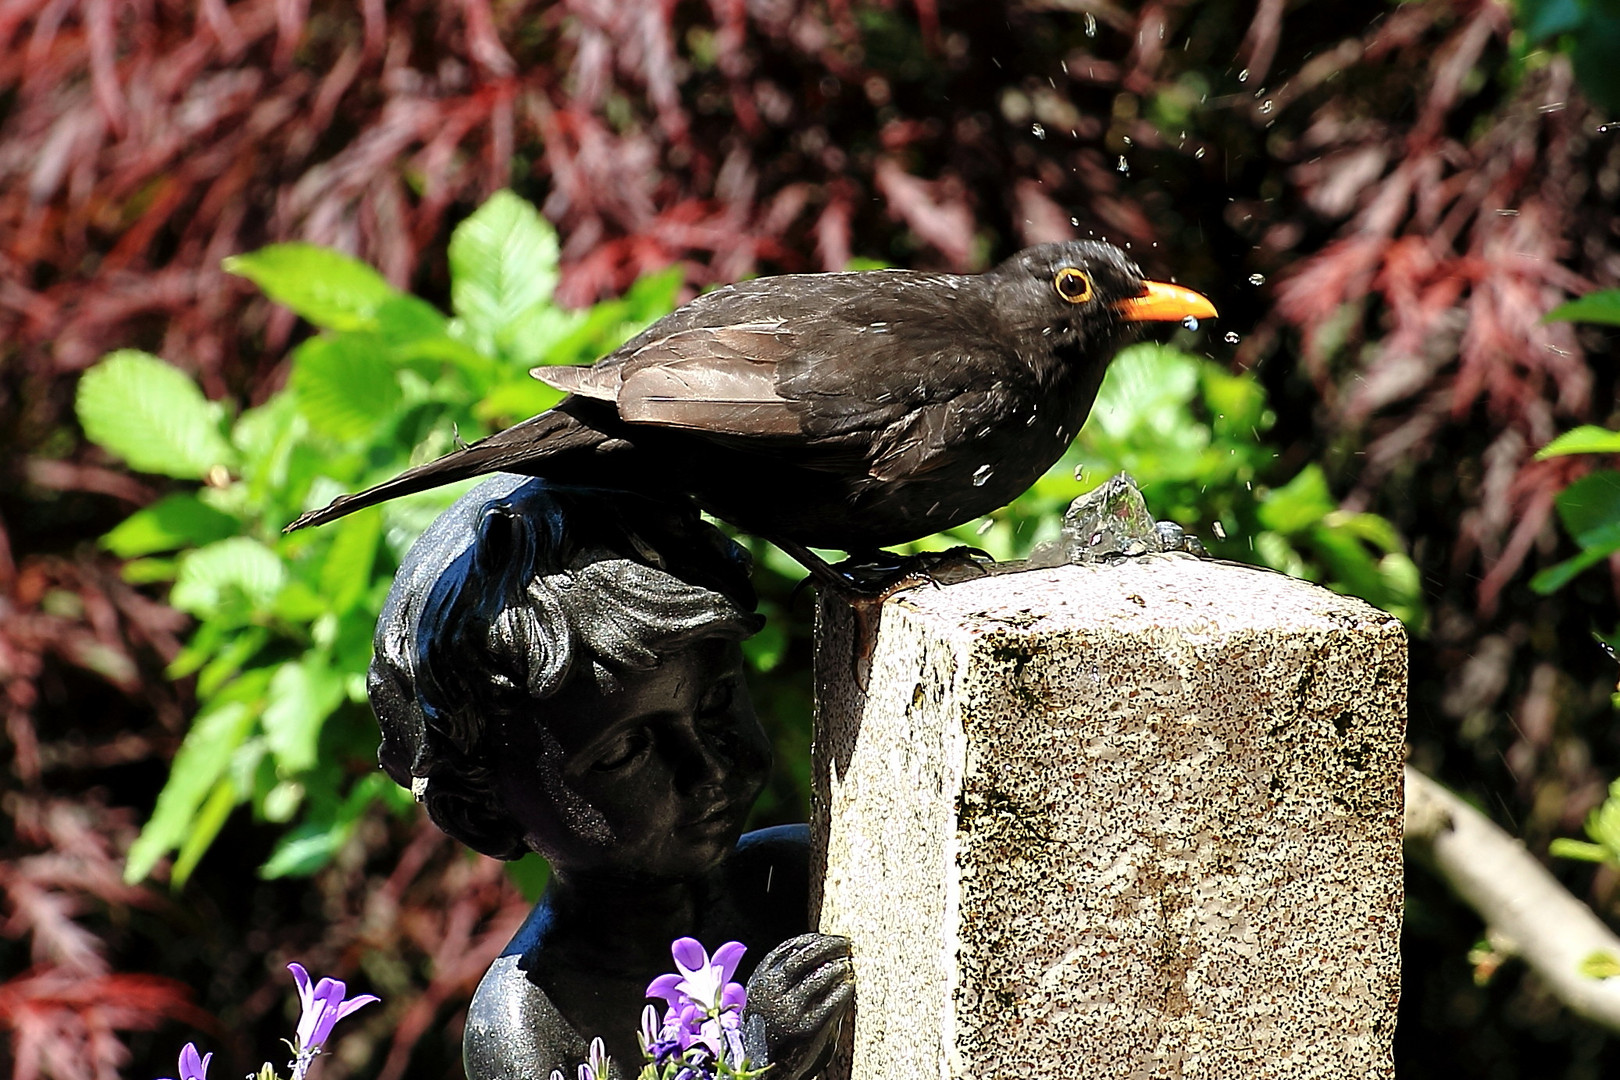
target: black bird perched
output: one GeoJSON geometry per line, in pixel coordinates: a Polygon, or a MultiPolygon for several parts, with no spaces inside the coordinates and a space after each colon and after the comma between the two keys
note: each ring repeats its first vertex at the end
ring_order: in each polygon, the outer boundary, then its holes
{"type": "Polygon", "coordinates": [[[1105,242],[1075,241],[1030,247],[979,276],[891,270],[767,277],[727,286],[685,304],[591,366],[542,366],[532,375],[569,394],[556,408],[296,519],[289,530],[327,522],[369,505],[474,475],[503,471],[580,483],[688,494],[713,515],[775,542],[820,575],[830,569],[805,547],[837,548],[859,557],[972,520],[1014,500],[1061,456],[1084,422],[1110,359],[1139,323],[1215,317],[1213,304],[1190,289],[1147,280],[1121,250],[1105,242]]]}

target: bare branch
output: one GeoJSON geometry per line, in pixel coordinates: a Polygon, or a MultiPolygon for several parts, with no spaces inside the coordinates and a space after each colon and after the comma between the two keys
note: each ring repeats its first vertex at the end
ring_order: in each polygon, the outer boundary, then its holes
{"type": "Polygon", "coordinates": [[[1410,767],[1405,768],[1405,840],[1485,922],[1495,940],[1523,959],[1570,1010],[1597,1024],[1620,1032],[1620,979],[1600,979],[1581,974],[1580,964],[1596,951],[1620,958],[1620,939],[1587,906],[1568,892],[1517,840],[1441,785],[1410,767]]]}

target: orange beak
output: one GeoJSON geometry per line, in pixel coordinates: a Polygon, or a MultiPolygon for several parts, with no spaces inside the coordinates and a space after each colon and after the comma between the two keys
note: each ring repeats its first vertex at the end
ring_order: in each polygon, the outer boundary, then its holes
{"type": "Polygon", "coordinates": [[[1177,285],[1155,281],[1144,281],[1144,295],[1120,301],[1115,307],[1125,319],[1133,321],[1180,321],[1187,318],[1201,319],[1218,317],[1217,310],[1208,298],[1197,292],[1177,285]]]}

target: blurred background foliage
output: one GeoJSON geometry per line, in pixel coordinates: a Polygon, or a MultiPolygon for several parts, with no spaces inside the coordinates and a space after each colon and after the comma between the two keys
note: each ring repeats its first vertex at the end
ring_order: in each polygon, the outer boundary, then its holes
{"type": "MultiPolygon", "coordinates": [[[[545,406],[530,363],[585,362],[701,287],[756,273],[842,268],[856,262],[976,270],[1028,243],[1094,233],[1128,245],[1149,272],[1206,291],[1223,312],[1217,325],[1121,356],[1082,440],[1029,497],[954,537],[1011,556],[1043,536],[1066,501],[1121,467],[1137,475],[1156,514],[1192,527],[1217,553],[1316,577],[1396,611],[1414,632],[1410,739],[1413,762],[1473,798],[1535,850],[1579,833],[1620,770],[1613,658],[1597,638],[1618,626],[1614,550],[1585,505],[1613,451],[1536,454],[1571,428],[1616,429],[1614,325],[1541,318],[1570,297],[1620,285],[1620,157],[1610,65],[1589,60],[1612,5],[1429,0],[1353,3],[859,0],[394,2],[19,0],[0,13],[0,704],[6,721],[0,1015],[15,1076],[160,1076],[198,1028],[239,1074],[288,1026],[281,965],[292,958],[383,995],[322,1067],[333,1077],[457,1076],[462,1008],[478,977],[527,908],[512,875],[445,842],[373,771],[370,725],[353,680],[392,561],[447,492],[287,538],[278,527],[302,507],[545,406]]],[[[1603,1077],[1620,1057],[1610,1037],[1571,1018],[1513,964],[1487,978],[1467,960],[1479,923],[1425,874],[1411,874],[1398,1064],[1402,1076],[1603,1077]]],[[[808,731],[806,604],[779,554],[756,549],[770,628],[749,647],[781,764],[760,822],[801,818],[808,731]]],[[[1613,919],[1620,870],[1605,861],[1556,865],[1568,885],[1613,919]]]]}

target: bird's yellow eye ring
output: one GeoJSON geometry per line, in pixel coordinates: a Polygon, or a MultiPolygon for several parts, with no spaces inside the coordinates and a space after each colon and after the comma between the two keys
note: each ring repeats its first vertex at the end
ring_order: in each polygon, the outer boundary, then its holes
{"type": "Polygon", "coordinates": [[[1084,272],[1072,267],[1062,267],[1055,276],[1054,285],[1058,293],[1070,303],[1082,303],[1090,300],[1093,295],[1093,285],[1089,276],[1084,272]]]}

